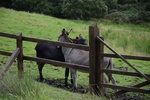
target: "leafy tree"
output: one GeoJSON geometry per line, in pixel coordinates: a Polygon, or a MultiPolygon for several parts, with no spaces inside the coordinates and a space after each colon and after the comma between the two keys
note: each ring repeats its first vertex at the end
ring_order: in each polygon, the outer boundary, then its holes
{"type": "Polygon", "coordinates": [[[116,8],[116,6],[118,2],[118,0],[104,0],[104,1],[109,8],[110,9],[116,8]]]}
{"type": "Polygon", "coordinates": [[[88,19],[92,17],[99,18],[99,17],[103,17],[107,14],[108,10],[108,9],[104,2],[101,1],[103,0],[64,0],[62,7],[62,13],[66,18],[79,19],[77,18],[82,19],[88,19]]]}
{"type": "Polygon", "coordinates": [[[5,7],[10,8],[12,3],[11,1],[13,0],[0,0],[0,7],[5,7]]]}
{"type": "Polygon", "coordinates": [[[52,5],[53,4],[47,1],[49,0],[41,0],[43,1],[39,1],[35,6],[33,11],[44,14],[49,15],[53,15],[50,13],[52,13],[51,9],[52,5]]]}
{"type": "Polygon", "coordinates": [[[32,11],[35,6],[36,2],[35,2],[31,0],[11,0],[12,4],[11,6],[13,9],[25,11],[32,11]]]}

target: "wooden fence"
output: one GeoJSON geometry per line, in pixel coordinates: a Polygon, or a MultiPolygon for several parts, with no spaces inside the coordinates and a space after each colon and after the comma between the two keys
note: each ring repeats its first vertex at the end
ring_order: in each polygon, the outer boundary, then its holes
{"type": "Polygon", "coordinates": [[[32,61],[45,63],[49,64],[53,64],[65,67],[72,68],[79,70],[82,70],[86,72],[89,72],[89,81],[90,89],[91,93],[99,94],[103,93],[103,88],[106,87],[114,89],[118,89],[121,90],[117,92],[110,95],[111,96],[115,95],[119,95],[121,94],[129,91],[134,92],[140,92],[150,94],[150,90],[143,89],[139,89],[139,88],[150,84],[150,75],[142,73],[129,63],[126,59],[142,60],[146,61],[150,61],[150,57],[133,56],[125,55],[121,55],[119,54],[114,50],[106,43],[105,44],[104,38],[99,36],[99,29],[97,25],[96,24],[92,24],[94,25],[89,26],[89,47],[87,46],[80,45],[74,44],[57,42],[46,40],[27,37],[22,36],[22,34],[16,35],[0,32],[0,36],[9,38],[16,39],[16,49],[13,53],[0,50],[0,54],[8,56],[10,56],[10,59],[6,63],[3,68],[0,74],[0,77],[2,77],[17,57],[18,69],[19,76],[22,75],[24,67],[23,66],[23,60],[27,60],[32,61]],[[55,45],[67,47],[80,49],[84,50],[89,51],[89,66],[86,66],[74,64],[70,64],[68,63],[51,60],[40,58],[27,56],[23,55],[23,41],[34,42],[46,43],[51,45],[55,45]],[[126,86],[122,86],[114,85],[103,83],[103,77],[104,73],[109,73],[125,75],[132,76],[142,77],[146,79],[146,81],[136,85],[128,87],[126,86]],[[137,72],[129,72],[113,70],[103,69],[103,61],[104,57],[120,58],[121,59],[128,65],[136,71],[137,72]],[[115,54],[112,54],[104,53],[104,46],[105,46],[113,52],[115,54]]]}

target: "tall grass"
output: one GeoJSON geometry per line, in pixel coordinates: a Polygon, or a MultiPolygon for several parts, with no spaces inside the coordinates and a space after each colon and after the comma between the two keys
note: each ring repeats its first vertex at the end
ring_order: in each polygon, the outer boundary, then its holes
{"type": "Polygon", "coordinates": [[[4,100],[7,96],[7,99],[23,99],[27,100],[32,99],[34,98],[35,100],[39,99],[40,95],[38,92],[43,90],[40,89],[42,88],[37,88],[41,86],[38,84],[36,84],[36,82],[30,79],[25,78],[19,79],[18,78],[18,77],[11,74],[11,76],[8,75],[6,76],[2,79],[0,79],[0,94],[1,98],[4,98],[4,100]]]}
{"type": "Polygon", "coordinates": [[[7,74],[4,78],[0,79],[0,99],[5,100],[81,100],[85,99],[88,100],[97,100],[102,99],[100,100],[104,100],[106,99],[101,97],[101,98],[94,95],[85,94],[81,94],[73,93],[68,91],[53,87],[42,84],[39,83],[34,80],[32,80],[28,77],[25,77],[20,79],[19,80],[17,76],[10,74],[12,75],[7,74]]]}
{"type": "MultiPolygon", "coordinates": [[[[107,42],[108,42],[108,44],[112,45],[112,47],[116,49],[116,48],[120,48],[119,47],[123,49],[123,53],[125,51],[127,53],[131,54],[138,55],[139,52],[141,56],[142,55],[150,55],[150,28],[140,26],[136,25],[138,26],[136,27],[133,25],[128,24],[128,26],[124,25],[112,24],[115,25],[104,29],[106,30],[101,32],[103,33],[102,34],[107,42]]],[[[121,51],[120,53],[122,53],[121,51]]]]}

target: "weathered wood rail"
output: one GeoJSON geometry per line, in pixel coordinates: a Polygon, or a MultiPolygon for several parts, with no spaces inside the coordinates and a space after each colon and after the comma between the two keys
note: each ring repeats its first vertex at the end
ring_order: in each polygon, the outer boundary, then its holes
{"type": "Polygon", "coordinates": [[[150,61],[150,57],[137,56],[123,55],[118,54],[115,50],[114,50],[106,43],[105,42],[103,38],[99,36],[99,29],[97,25],[96,24],[92,24],[94,25],[89,26],[89,47],[87,46],[80,45],[74,44],[57,42],[48,40],[34,38],[22,36],[22,34],[17,35],[0,32],[0,36],[8,38],[16,39],[16,49],[13,53],[5,51],[0,50],[0,54],[7,56],[10,56],[10,58],[6,64],[5,64],[3,69],[0,74],[0,77],[4,76],[5,73],[9,68],[15,59],[17,59],[18,65],[17,63],[19,76],[22,75],[24,69],[23,64],[23,60],[26,60],[38,62],[44,62],[42,63],[57,65],[65,67],[72,68],[79,70],[86,71],[84,72],[89,72],[89,81],[90,89],[91,93],[100,94],[103,92],[103,88],[106,87],[114,89],[118,89],[121,90],[117,92],[110,95],[110,96],[119,95],[121,94],[129,91],[134,92],[140,92],[150,94],[150,90],[143,89],[139,89],[139,88],[150,84],[150,76],[149,74],[145,74],[139,71],[126,60],[127,59],[137,60],[150,61]],[[70,64],[68,63],[51,60],[40,58],[27,56],[23,54],[23,41],[32,42],[38,43],[37,42],[50,44],[51,45],[63,46],[67,47],[80,49],[84,50],[89,51],[89,59],[90,67],[86,66],[74,64],[70,64]],[[103,83],[103,73],[109,73],[125,75],[131,76],[142,77],[146,79],[146,81],[133,86],[120,86],[108,84],[103,83]],[[128,72],[115,70],[111,70],[103,69],[103,61],[104,57],[120,58],[132,68],[137,72],[128,72]],[[115,54],[112,54],[104,53],[104,46],[105,46],[113,52],[115,54]]]}

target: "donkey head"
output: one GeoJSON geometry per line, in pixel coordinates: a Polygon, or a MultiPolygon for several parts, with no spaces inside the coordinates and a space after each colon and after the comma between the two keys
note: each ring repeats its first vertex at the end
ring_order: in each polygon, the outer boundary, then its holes
{"type": "Polygon", "coordinates": [[[68,42],[78,44],[87,45],[87,43],[85,39],[81,36],[81,34],[79,34],[79,36],[74,39],[72,39],[69,37],[68,36],[72,30],[72,29],[68,32],[64,29],[63,29],[59,37],[58,36],[58,41],[61,42],[68,42]]]}
{"type": "Polygon", "coordinates": [[[74,42],[75,43],[77,44],[88,45],[86,41],[81,35],[80,33],[78,38],[77,36],[74,42]]]}
{"type": "Polygon", "coordinates": [[[71,42],[70,38],[68,37],[69,33],[73,30],[71,29],[68,33],[64,28],[58,38],[58,41],[61,42],[71,42]]]}

